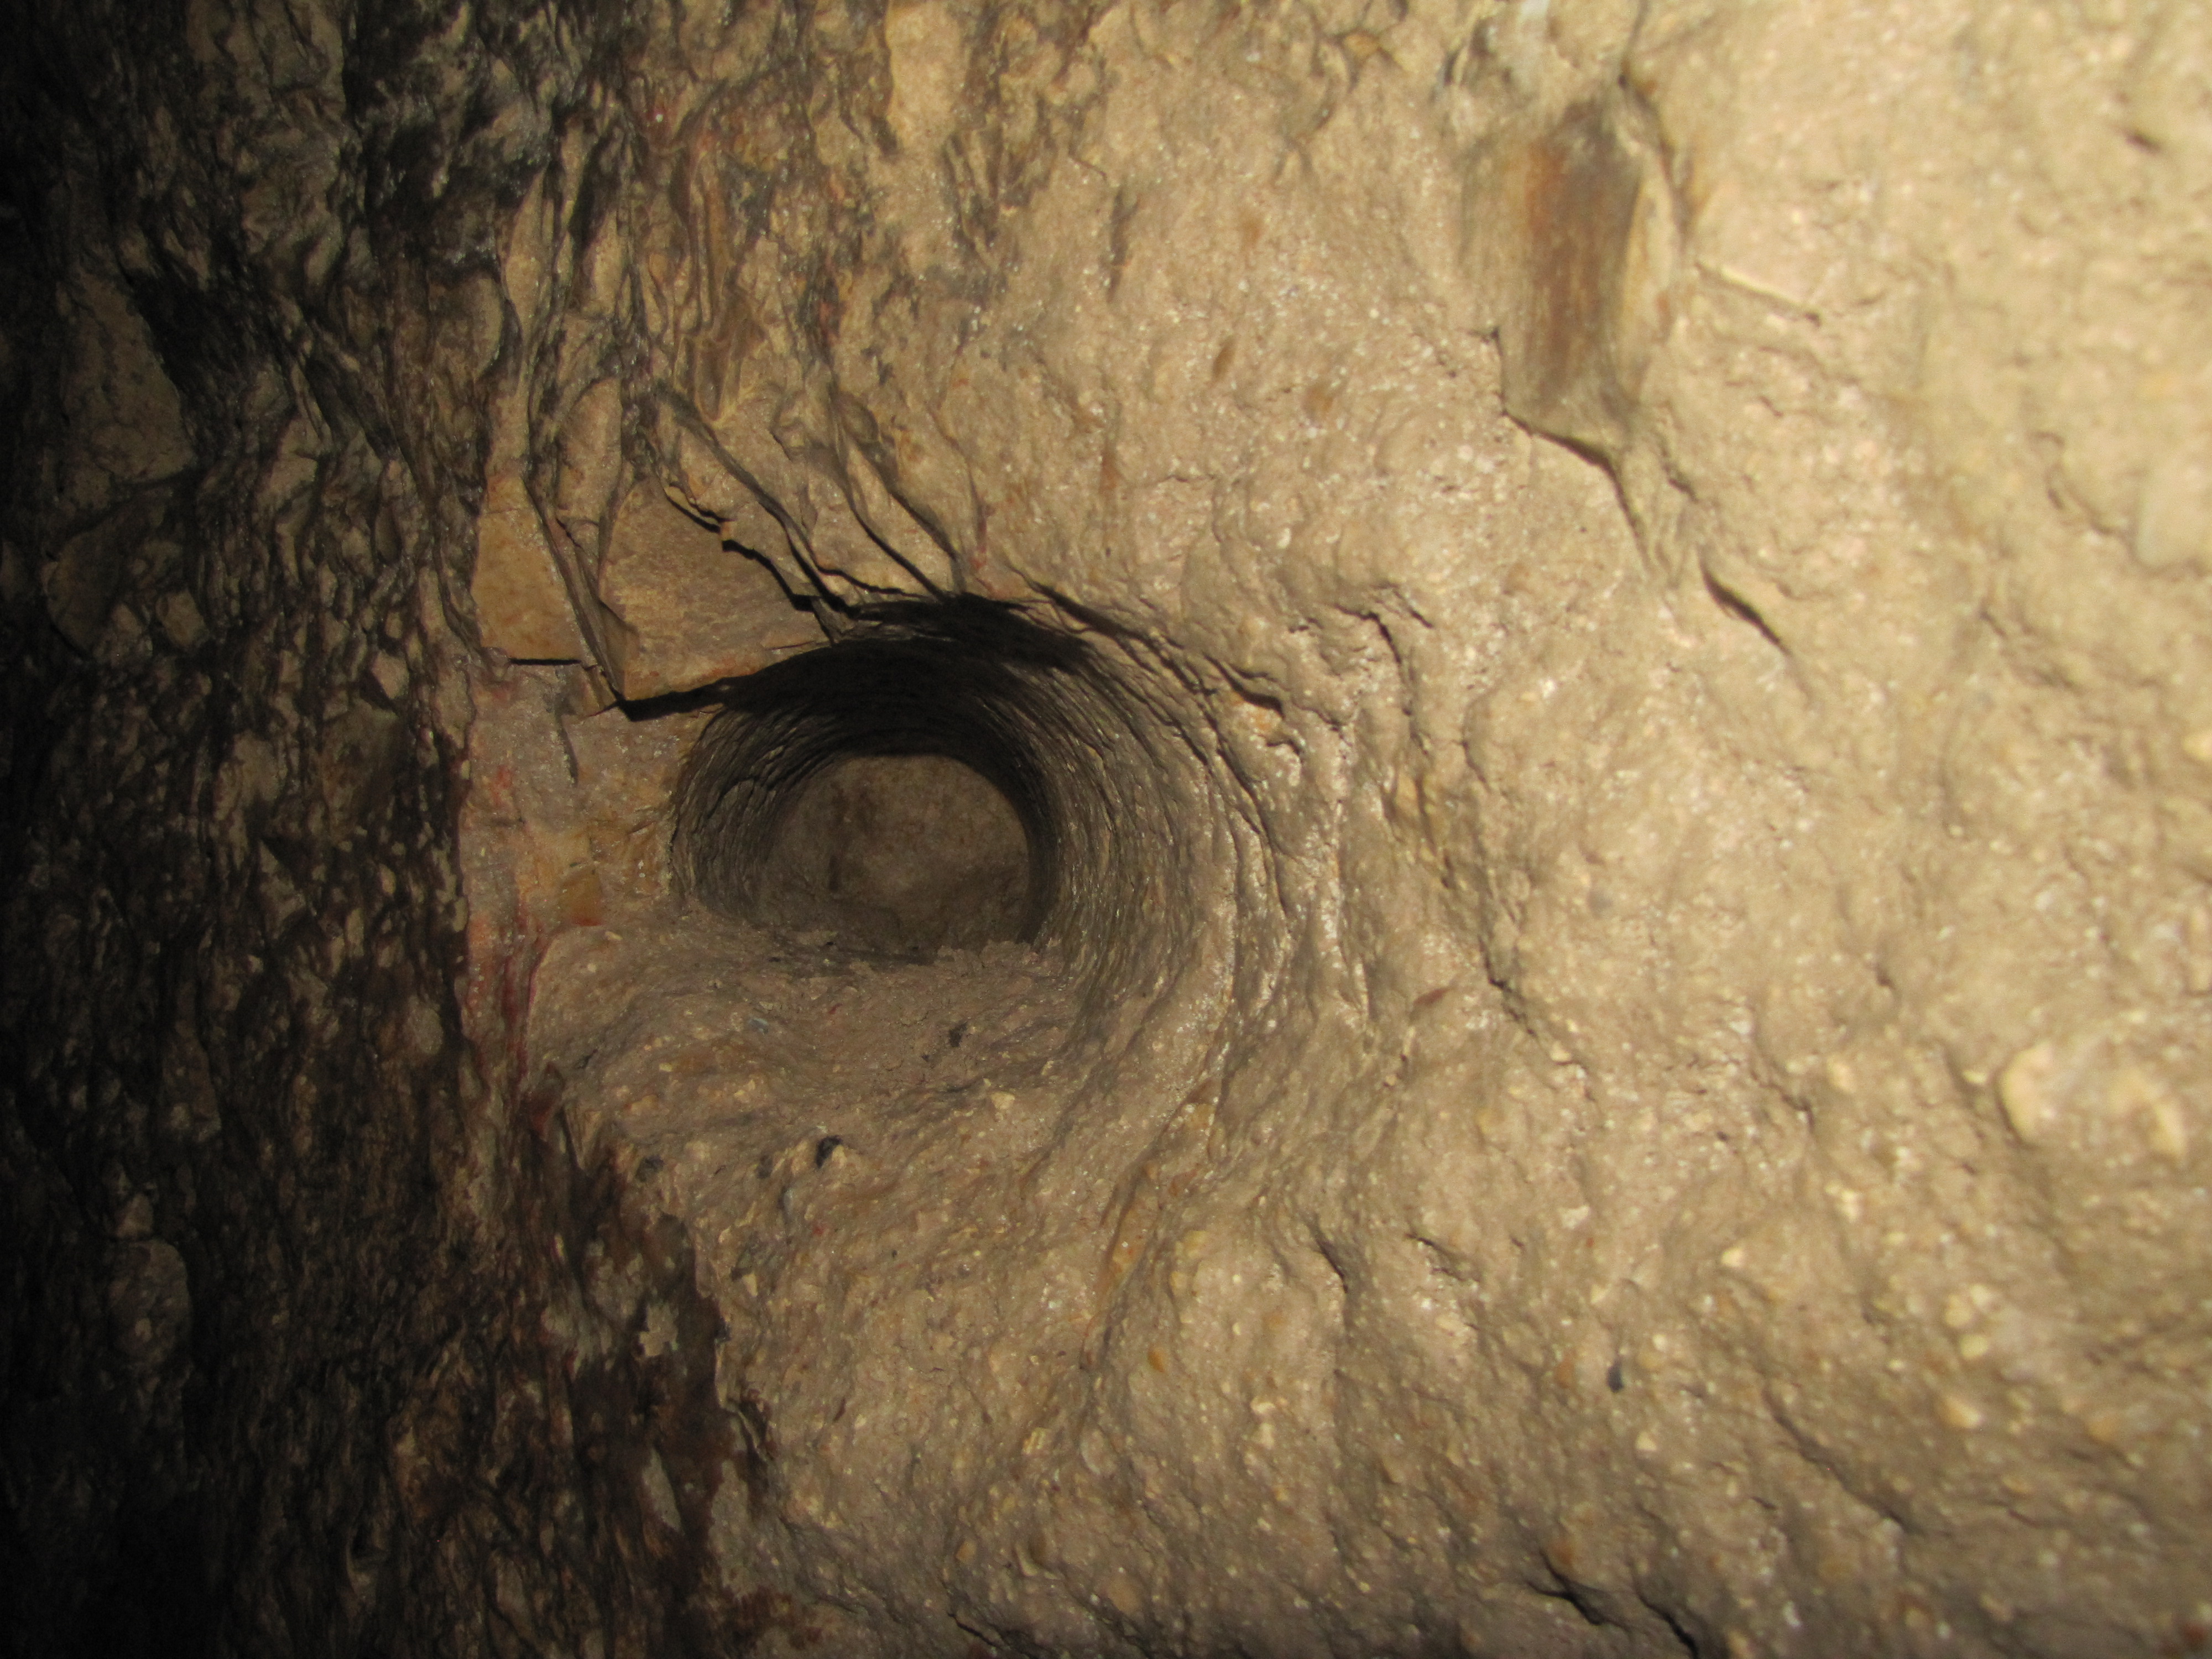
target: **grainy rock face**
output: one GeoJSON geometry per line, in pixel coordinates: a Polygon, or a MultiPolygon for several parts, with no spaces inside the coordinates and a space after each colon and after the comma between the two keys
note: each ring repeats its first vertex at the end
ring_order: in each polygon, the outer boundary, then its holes
{"type": "Polygon", "coordinates": [[[2170,1655],[2212,1636],[2212,29],[2195,3],[1517,3],[356,8],[33,6],[7,76],[5,644],[8,691],[5,1467],[0,1569],[24,1651],[1321,1655],[2170,1655]]]}

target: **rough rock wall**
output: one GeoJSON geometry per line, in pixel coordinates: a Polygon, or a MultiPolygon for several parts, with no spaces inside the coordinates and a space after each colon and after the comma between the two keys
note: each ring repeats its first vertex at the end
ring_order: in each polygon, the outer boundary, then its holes
{"type": "MultiPolygon", "coordinates": [[[[727,1637],[863,1651],[2176,1653],[2212,1640],[2205,998],[2212,993],[2212,685],[2205,673],[2211,45],[2195,6],[1551,4],[1457,7],[913,5],[542,14],[258,11],[89,31],[23,135],[70,134],[21,228],[9,369],[30,392],[9,526],[21,940],[10,1174],[23,1191],[10,1400],[105,1400],[111,1461],[10,1455],[11,1549],[76,1566],[160,1515],[215,1567],[234,1644],[276,1647],[272,1607],[316,1628],[350,1586],[400,1639],[580,1650],[703,1607],[727,1637]],[[1136,727],[1097,763],[1165,827],[1069,897],[1024,994],[1066,1020],[994,1053],[1003,1087],[924,1112],[887,1093],[824,1125],[805,1059],[720,1034],[721,937],[671,895],[668,801],[703,687],[860,624],[872,599],[1005,599],[1088,641],[1136,727]],[[361,1473],[245,1541],[204,1522],[301,1469],[361,1473]],[[402,1566],[347,1572],[341,1516],[382,1503],[402,1566]],[[575,1450],[567,1400],[673,1401],[575,1450]],[[681,969],[660,1005],[584,993],[589,968],[681,969]]],[[[902,978],[869,990],[893,1024],[934,994],[902,978]]]]}
{"type": "Polygon", "coordinates": [[[482,489],[480,361],[469,277],[556,106],[582,83],[550,18],[478,18],[222,6],[10,8],[5,69],[5,598],[7,951],[0,1101],[5,1297],[0,1598],[10,1652],[659,1651],[727,1644],[733,1614],[698,1595],[690,1558],[644,1543],[628,1473],[649,1422],[684,1418],[678,1368],[569,1363],[541,1331],[568,1233],[631,1244],[645,1279],[689,1293],[683,1262],[620,1219],[618,1194],[495,1115],[495,1073],[463,1048],[456,991],[465,964],[455,830],[470,714],[467,612],[450,611],[482,489]]]}

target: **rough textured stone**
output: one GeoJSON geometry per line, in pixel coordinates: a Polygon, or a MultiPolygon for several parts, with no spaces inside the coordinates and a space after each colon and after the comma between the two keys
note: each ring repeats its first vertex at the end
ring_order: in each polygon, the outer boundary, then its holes
{"type": "Polygon", "coordinates": [[[659,487],[634,490],[617,513],[594,591],[607,613],[606,668],[613,687],[625,701],[639,702],[754,673],[791,651],[822,642],[811,612],[794,604],[770,568],[725,539],[719,517],[708,526],[676,507],[659,487]]]}
{"type": "Polygon", "coordinates": [[[515,472],[501,472],[487,481],[485,505],[478,519],[471,598],[485,646],[516,660],[575,662],[591,654],[577,620],[575,599],[554,556],[536,508],[515,472]]]}
{"type": "MultiPolygon", "coordinates": [[[[171,9],[34,7],[9,77],[7,654],[6,1518],[0,1577],[52,1587],[12,1613],[23,1646],[131,1651],[185,1629],[226,1650],[1647,1654],[2167,1654],[2212,1643],[2212,654],[2209,33],[2191,3],[1180,5],[974,3],[542,10],[247,0],[171,9]],[[992,746],[1045,900],[1013,940],[880,956],[713,881],[731,720],[805,630],[835,644],[807,762],[921,742],[893,690],[836,690],[836,663],[900,662],[992,746]]],[[[790,820],[872,857],[871,883],[958,868],[849,811],[790,820]]]]}

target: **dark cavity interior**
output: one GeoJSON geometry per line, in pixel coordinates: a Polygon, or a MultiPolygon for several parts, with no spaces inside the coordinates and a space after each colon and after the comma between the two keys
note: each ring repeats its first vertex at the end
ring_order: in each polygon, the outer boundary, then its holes
{"type": "Polygon", "coordinates": [[[797,786],[769,833],[754,881],[758,920],[797,933],[826,932],[840,945],[875,953],[918,957],[1023,937],[1028,922],[1030,880],[1029,840],[1018,811],[999,787],[969,764],[943,753],[838,757],[797,786]]]}
{"type": "Polygon", "coordinates": [[[722,913],[860,951],[917,958],[999,940],[1036,940],[1054,906],[1066,842],[1065,726],[1048,686],[1074,664],[1076,647],[994,606],[967,603],[890,608],[869,618],[851,637],[737,682],[696,749],[677,803],[678,867],[693,895],[722,913]]]}

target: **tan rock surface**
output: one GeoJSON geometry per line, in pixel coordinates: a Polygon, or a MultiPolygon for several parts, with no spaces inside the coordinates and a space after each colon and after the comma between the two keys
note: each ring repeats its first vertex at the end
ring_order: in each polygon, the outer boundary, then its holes
{"type": "Polygon", "coordinates": [[[1632,8],[1559,2],[1450,12],[902,7],[854,35],[811,18],[799,54],[754,72],[755,35],[693,32],[647,64],[655,138],[606,223],[647,277],[637,410],[690,409],[837,596],[873,587],[1018,598],[1140,641],[1115,660],[1201,769],[1200,875],[1225,947],[1103,1035],[1075,1019],[1061,1072],[1011,1109],[998,1158],[935,1221],[972,1120],[855,1098],[834,1124],[865,1180],[789,1176],[779,1224],[702,1172],[775,1158],[776,1079],[774,1062],[677,1061],[689,1091],[647,1113],[603,1101],[603,1132],[646,1148],[699,1132],[665,1200],[753,1291],[702,1273],[733,1328],[721,1376],[776,1425],[776,1503],[716,1523],[723,1570],[814,1607],[843,1651],[961,1653],[970,1635],[1079,1651],[2145,1652],[2201,1642],[2212,1613],[2204,1448],[2212,1372],[2203,813],[2206,594],[2195,582],[2207,321],[2192,285],[2212,241],[2192,117],[2130,114],[2175,93],[2172,18],[1976,7],[1632,8]]]}
{"type": "Polygon", "coordinates": [[[515,660],[537,662],[580,661],[592,654],[576,617],[575,603],[523,479],[516,471],[502,471],[487,481],[484,505],[478,517],[471,597],[484,645],[515,660]]]}
{"type": "Polygon", "coordinates": [[[12,921],[60,988],[12,987],[6,1156],[28,1176],[15,1330],[64,1330],[9,1443],[33,1493],[4,1539],[179,1536],[175,1559],[222,1563],[230,1646],[281,1652],[343,1609],[347,1650],[1361,1655],[2170,1655],[2212,1640],[2212,33],[2191,0],[1065,4],[1047,0],[428,15],[247,0],[75,58],[125,137],[74,113],[43,264],[1,289],[26,422],[6,586],[21,752],[42,757],[12,921]],[[981,869],[951,812],[793,807],[832,762],[968,765],[1005,805],[981,869]],[[112,1401],[83,1432],[159,1463],[157,1519],[40,1439],[88,1376],[112,1401]],[[374,1340],[315,1348],[369,1284],[374,1340]],[[810,890],[890,917],[866,940],[810,890]],[[115,1009],[99,1072],[82,1011],[115,1009]]]}
{"type": "Polygon", "coordinates": [[[793,651],[819,644],[823,637],[810,611],[796,606],[770,568],[726,542],[720,527],[702,525],[672,503],[662,490],[648,483],[633,492],[617,512],[595,589],[607,615],[607,669],[619,696],[635,702],[755,672],[793,651]]]}

